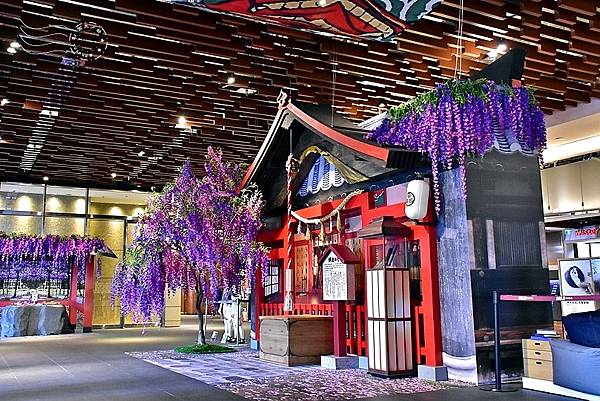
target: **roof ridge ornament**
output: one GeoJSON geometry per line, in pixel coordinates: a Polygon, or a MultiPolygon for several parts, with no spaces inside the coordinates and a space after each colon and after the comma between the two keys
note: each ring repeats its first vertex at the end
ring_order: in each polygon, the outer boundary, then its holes
{"type": "Polygon", "coordinates": [[[277,98],[277,102],[280,108],[281,107],[285,107],[289,102],[289,94],[281,90],[277,98]]]}

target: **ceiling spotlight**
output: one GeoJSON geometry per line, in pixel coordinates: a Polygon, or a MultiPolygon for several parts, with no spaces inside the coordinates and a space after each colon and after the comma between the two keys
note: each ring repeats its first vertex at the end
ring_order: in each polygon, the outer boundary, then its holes
{"type": "Polygon", "coordinates": [[[379,104],[379,108],[384,108],[385,106],[385,102],[384,104],[383,102],[379,104]]]}
{"type": "Polygon", "coordinates": [[[327,4],[327,0],[318,0],[317,4],[320,6],[326,6],[327,4]]]}
{"type": "Polygon", "coordinates": [[[498,55],[498,54],[497,50],[492,50],[488,52],[487,56],[491,59],[495,59],[498,55]]]}
{"type": "Polygon", "coordinates": [[[234,84],[236,80],[234,76],[231,76],[227,78],[227,82],[229,85],[234,84]]]}
{"type": "Polygon", "coordinates": [[[145,152],[146,151],[142,150],[138,152],[138,156],[142,157],[143,155],[144,157],[145,152]]]}
{"type": "Polygon", "coordinates": [[[504,42],[501,42],[497,47],[496,51],[500,53],[506,51],[508,47],[507,46],[504,42]]]}
{"type": "Polygon", "coordinates": [[[185,126],[187,123],[187,121],[185,117],[184,116],[180,116],[178,119],[178,124],[181,126],[185,126]]]}
{"type": "Polygon", "coordinates": [[[10,47],[12,48],[19,49],[21,47],[20,43],[19,43],[15,41],[14,41],[10,43],[10,47]]]}
{"type": "Polygon", "coordinates": [[[47,182],[49,179],[49,177],[48,176],[44,176],[43,179],[43,181],[47,182]]]}
{"type": "Polygon", "coordinates": [[[9,103],[9,100],[5,98],[3,98],[0,102],[0,106],[4,106],[9,103]]]}
{"type": "Polygon", "coordinates": [[[7,50],[7,52],[11,54],[14,54],[18,51],[13,47],[8,47],[7,50]]]}
{"type": "Polygon", "coordinates": [[[111,176],[114,180],[116,178],[117,174],[113,172],[112,174],[111,172],[111,176]]]}

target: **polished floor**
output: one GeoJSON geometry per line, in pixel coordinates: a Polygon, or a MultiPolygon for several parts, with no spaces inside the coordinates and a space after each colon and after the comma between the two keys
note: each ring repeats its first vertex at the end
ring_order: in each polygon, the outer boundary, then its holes
{"type": "MultiPolygon", "coordinates": [[[[32,337],[0,340],[0,401],[86,401],[105,400],[109,401],[200,400],[220,401],[245,399],[237,395],[127,355],[126,352],[140,352],[171,349],[175,346],[195,342],[196,328],[192,319],[188,319],[182,328],[163,329],[159,328],[147,328],[143,334],[140,328],[128,329],[98,330],[92,334],[45,337],[32,337]]],[[[569,399],[527,391],[499,394],[484,392],[474,388],[444,390],[419,394],[386,396],[369,399],[380,401],[404,400],[427,401],[513,400],[518,401],[564,401],[569,399]]]]}

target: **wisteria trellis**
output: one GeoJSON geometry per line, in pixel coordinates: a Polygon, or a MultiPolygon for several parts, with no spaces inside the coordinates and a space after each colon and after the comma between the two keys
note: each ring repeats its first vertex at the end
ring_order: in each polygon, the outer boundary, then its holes
{"type": "Polygon", "coordinates": [[[94,237],[87,237],[74,235],[67,237],[63,237],[56,235],[47,235],[43,236],[14,233],[11,234],[0,232],[0,279],[11,279],[36,281],[51,280],[66,280],[70,275],[73,265],[78,266],[79,281],[83,282],[87,260],[93,253],[106,252],[107,248],[102,239],[94,237]]]}
{"type": "Polygon", "coordinates": [[[177,290],[199,290],[200,298],[215,299],[218,291],[227,288],[239,288],[244,280],[253,278],[257,268],[266,269],[268,262],[268,252],[256,239],[261,223],[260,216],[263,205],[262,195],[255,186],[240,190],[240,184],[243,172],[239,165],[224,162],[222,153],[209,147],[205,168],[206,176],[201,180],[195,177],[187,160],[178,177],[150,199],[147,209],[138,222],[133,240],[127,251],[124,260],[116,267],[112,287],[112,297],[113,305],[119,298],[122,314],[132,314],[136,320],[147,320],[156,315],[162,315],[165,303],[165,290],[172,295],[177,290]]]}
{"type": "Polygon", "coordinates": [[[399,146],[426,154],[431,159],[436,211],[441,210],[441,197],[439,183],[440,168],[452,168],[456,162],[461,172],[463,188],[466,186],[464,176],[464,160],[469,155],[484,156],[494,145],[496,136],[510,132],[524,151],[543,150],[546,146],[546,131],[543,113],[534,96],[531,88],[497,84],[485,79],[478,80],[459,80],[437,85],[435,89],[420,95],[405,103],[389,110],[381,124],[365,137],[381,144],[399,146]]]}

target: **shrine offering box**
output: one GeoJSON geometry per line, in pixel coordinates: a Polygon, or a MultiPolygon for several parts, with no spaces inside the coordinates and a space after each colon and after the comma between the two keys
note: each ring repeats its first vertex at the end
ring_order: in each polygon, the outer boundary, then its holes
{"type": "Polygon", "coordinates": [[[334,346],[333,341],[333,318],[329,316],[304,315],[300,316],[289,315],[285,316],[261,316],[260,355],[261,359],[282,364],[289,366],[315,364],[320,364],[321,355],[332,355],[334,346]]]}

